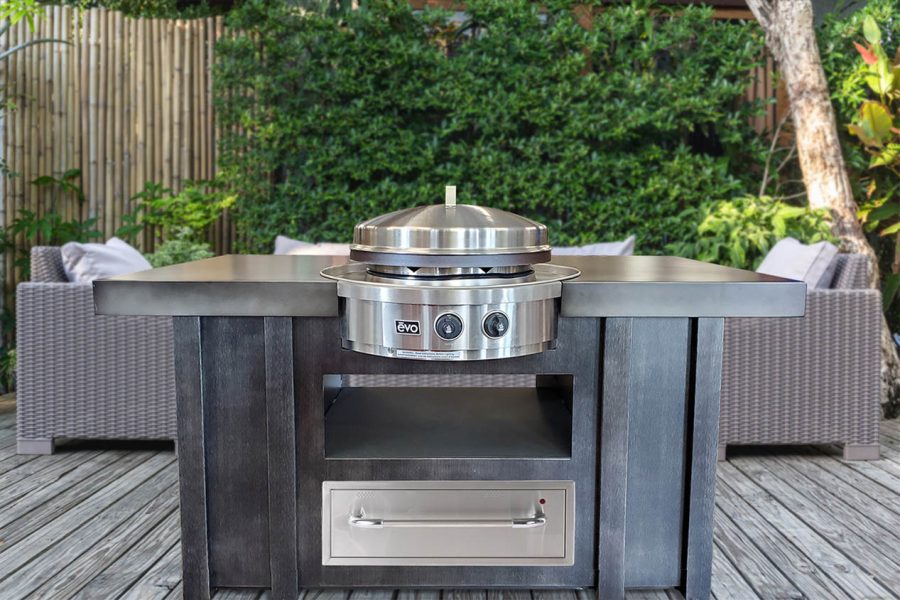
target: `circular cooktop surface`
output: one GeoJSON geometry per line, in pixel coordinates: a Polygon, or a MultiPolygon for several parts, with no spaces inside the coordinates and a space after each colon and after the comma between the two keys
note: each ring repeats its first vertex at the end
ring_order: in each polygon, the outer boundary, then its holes
{"type": "Polygon", "coordinates": [[[351,262],[343,265],[332,266],[322,269],[321,275],[330,279],[354,284],[376,286],[382,288],[396,288],[400,289],[417,288],[434,288],[471,289],[476,290],[510,288],[559,282],[575,278],[581,274],[577,268],[551,264],[535,264],[527,274],[511,277],[507,276],[493,277],[486,276],[445,278],[433,277],[399,277],[373,272],[372,266],[366,263],[351,262]]]}

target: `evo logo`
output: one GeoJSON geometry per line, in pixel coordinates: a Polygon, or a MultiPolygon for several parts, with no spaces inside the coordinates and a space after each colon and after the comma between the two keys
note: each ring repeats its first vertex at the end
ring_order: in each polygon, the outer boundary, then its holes
{"type": "Polygon", "coordinates": [[[402,335],[421,335],[420,324],[418,321],[406,320],[395,320],[395,332],[402,335]]]}

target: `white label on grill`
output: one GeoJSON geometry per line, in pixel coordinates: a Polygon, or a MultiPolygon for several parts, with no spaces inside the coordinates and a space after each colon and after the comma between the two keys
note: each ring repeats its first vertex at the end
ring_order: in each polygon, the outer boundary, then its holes
{"type": "Polygon", "coordinates": [[[425,360],[460,360],[462,357],[462,351],[440,351],[418,350],[410,350],[396,349],[394,355],[398,358],[425,360]]]}
{"type": "Polygon", "coordinates": [[[421,331],[419,321],[409,320],[395,320],[395,332],[402,335],[421,335],[421,331]]]}

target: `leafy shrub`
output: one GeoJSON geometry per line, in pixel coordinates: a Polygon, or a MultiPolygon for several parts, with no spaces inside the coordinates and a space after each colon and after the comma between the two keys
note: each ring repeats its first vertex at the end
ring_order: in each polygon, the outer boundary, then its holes
{"type": "Polygon", "coordinates": [[[154,253],[147,255],[147,259],[154,268],[172,265],[202,259],[209,258],[214,255],[208,243],[205,243],[176,238],[165,242],[160,245],[154,253]]]}
{"type": "Polygon", "coordinates": [[[186,2],[177,0],[41,0],[42,3],[72,5],[82,9],[101,7],[122,12],[128,17],[159,18],[199,18],[222,14],[231,9],[237,0],[205,0],[186,2]]]}
{"type": "Polygon", "coordinates": [[[157,227],[159,232],[164,239],[187,239],[196,240],[202,238],[209,226],[228,208],[234,204],[236,197],[223,195],[211,188],[211,181],[187,182],[179,193],[175,194],[170,190],[156,184],[147,184],[141,200],[144,210],[144,223],[157,227]]]}
{"type": "Polygon", "coordinates": [[[776,242],[786,237],[793,237],[805,243],[813,243],[824,240],[835,241],[831,233],[831,225],[826,211],[816,211],[803,207],[794,206],[768,197],[747,196],[739,198],[704,203],[697,208],[690,209],[685,216],[693,218],[697,224],[695,235],[687,241],[670,244],[668,248],[673,254],[739,268],[755,269],[776,242]]]}
{"type": "Polygon", "coordinates": [[[763,152],[747,120],[757,108],[740,102],[751,71],[761,60],[762,37],[755,24],[712,19],[712,9],[686,5],[675,10],[638,1],[626,4],[566,1],[472,0],[463,23],[454,22],[447,12],[431,9],[413,13],[405,0],[363,3],[360,9],[339,16],[250,0],[228,17],[232,34],[219,41],[214,81],[221,128],[219,174],[228,191],[239,198],[235,208],[240,250],[267,251],[277,233],[315,241],[347,241],[356,222],[390,210],[440,201],[444,184],[459,185],[460,201],[498,207],[536,218],[550,226],[552,243],[570,245],[636,235],[641,252],[662,252],[666,242],[685,232],[681,211],[704,200],[743,193],[763,152]],[[592,28],[581,27],[574,8],[586,5],[593,11],[592,28]]]}
{"type": "Polygon", "coordinates": [[[822,61],[836,110],[839,123],[847,124],[855,121],[859,107],[870,96],[866,80],[868,66],[862,61],[854,44],[863,40],[863,24],[867,17],[873,19],[880,26],[883,49],[891,57],[900,47],[900,21],[896,0],[868,0],[863,7],[857,2],[850,2],[851,7],[860,9],[848,14],[838,11],[833,11],[826,14],[822,25],[818,28],[817,33],[822,61]]]}
{"type": "Polygon", "coordinates": [[[858,10],[848,15],[837,13],[828,15],[817,33],[825,71],[828,79],[856,201],[861,206],[860,217],[870,234],[869,239],[878,255],[883,279],[883,296],[889,324],[895,332],[900,328],[900,303],[892,302],[900,285],[900,277],[896,273],[896,250],[900,228],[897,217],[900,212],[900,162],[897,158],[898,139],[895,120],[900,113],[900,71],[895,70],[900,64],[900,21],[897,0],[869,0],[865,4],[851,3],[858,10]],[[893,74],[885,73],[891,66],[894,62],[893,74]]]}
{"type": "Polygon", "coordinates": [[[122,217],[123,224],[116,232],[117,236],[133,242],[146,227],[155,227],[155,232],[160,241],[177,239],[201,243],[209,226],[218,219],[222,212],[234,204],[236,197],[223,194],[209,181],[186,182],[181,192],[176,193],[160,184],[146,181],[144,189],[131,197],[134,209],[122,217]]]}
{"type": "Polygon", "coordinates": [[[147,182],[143,190],[132,197],[135,208],[131,213],[123,216],[123,225],[116,234],[126,239],[133,240],[148,226],[154,227],[160,243],[155,252],[146,256],[153,267],[165,266],[212,257],[213,253],[210,245],[203,240],[208,228],[222,213],[234,203],[234,197],[225,195],[216,189],[212,182],[198,181],[186,183],[181,192],[176,194],[161,184],[147,182]]]}
{"type": "Polygon", "coordinates": [[[83,191],[79,184],[81,173],[80,169],[68,169],[60,177],[42,176],[33,179],[31,184],[38,187],[52,187],[59,193],[51,196],[51,201],[41,213],[27,209],[19,209],[11,224],[0,230],[0,250],[15,252],[14,264],[18,269],[23,279],[30,278],[30,248],[38,244],[57,246],[70,242],[86,242],[100,238],[102,234],[96,227],[97,219],[93,217],[84,219],[78,218],[67,220],[57,206],[59,202],[82,205],[85,199],[83,191]]]}

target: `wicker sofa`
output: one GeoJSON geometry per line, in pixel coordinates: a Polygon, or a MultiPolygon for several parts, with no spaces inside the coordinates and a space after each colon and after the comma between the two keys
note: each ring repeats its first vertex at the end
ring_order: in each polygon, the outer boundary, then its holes
{"type": "Polygon", "coordinates": [[[838,255],[837,269],[830,289],[813,289],[808,292],[805,317],[785,319],[727,319],[725,329],[719,448],[719,460],[725,460],[727,445],[750,444],[842,444],[845,459],[875,459],[879,456],[881,296],[877,290],[867,289],[867,260],[863,255],[838,255]]]}
{"type": "Polygon", "coordinates": [[[92,291],[90,284],[69,283],[63,269],[60,249],[56,247],[34,247],[31,253],[32,282],[19,284],[17,292],[17,447],[19,454],[52,454],[56,438],[127,439],[174,439],[176,435],[172,323],[170,318],[98,316],[94,314],[92,291]]]}
{"type": "MultiPolygon", "coordinates": [[[[865,459],[878,457],[880,362],[880,292],[866,288],[866,258],[858,255],[840,255],[831,289],[809,291],[806,317],[786,319],[730,319],[726,320],[719,446],[719,459],[725,459],[726,445],[842,443],[846,459],[865,459]]],[[[23,453],[52,453],[55,438],[170,439],[176,438],[174,374],[171,319],[156,317],[115,317],[94,315],[91,286],[67,282],[58,247],[32,248],[32,282],[20,284],[17,296],[18,394],[18,452],[23,453]]]]}

